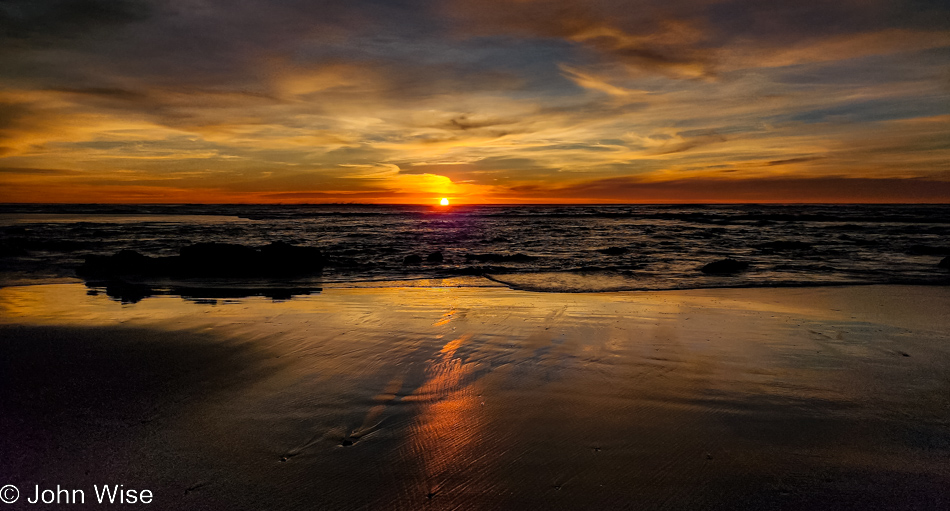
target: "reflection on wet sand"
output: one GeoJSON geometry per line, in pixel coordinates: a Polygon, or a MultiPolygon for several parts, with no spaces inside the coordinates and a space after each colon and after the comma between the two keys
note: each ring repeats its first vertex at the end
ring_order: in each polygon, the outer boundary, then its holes
{"type": "Polygon", "coordinates": [[[162,295],[131,305],[87,294],[81,284],[0,288],[0,377],[4,384],[2,425],[12,432],[5,443],[5,473],[18,473],[25,482],[58,478],[78,483],[112,477],[151,484],[169,508],[330,509],[588,509],[733,509],[737,508],[942,509],[950,479],[950,379],[950,324],[934,311],[950,309],[950,289],[902,287],[731,290],[583,295],[536,294],[495,288],[334,289],[284,302],[256,298],[200,304],[162,295]],[[122,450],[108,447],[103,438],[121,438],[122,450]],[[126,404],[125,411],[108,410],[116,402],[126,404]],[[11,460],[35,460],[10,467],[11,460]]]}
{"type": "Polygon", "coordinates": [[[467,363],[456,357],[457,349],[469,339],[471,335],[464,335],[445,344],[426,372],[427,380],[405,400],[421,402],[413,423],[407,433],[408,456],[417,459],[421,466],[413,493],[432,497],[439,493],[449,478],[465,466],[466,460],[474,454],[473,449],[478,443],[481,432],[477,392],[470,378],[473,373],[473,363],[467,363]]]}

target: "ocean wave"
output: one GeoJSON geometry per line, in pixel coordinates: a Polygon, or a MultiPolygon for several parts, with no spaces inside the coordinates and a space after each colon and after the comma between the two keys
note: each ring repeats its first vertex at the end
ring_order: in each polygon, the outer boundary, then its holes
{"type": "Polygon", "coordinates": [[[488,276],[518,289],[565,291],[596,291],[714,287],[882,283],[946,284],[950,272],[938,265],[948,252],[950,205],[864,205],[766,206],[762,205],[654,206],[465,206],[442,209],[420,206],[319,205],[304,206],[230,205],[217,206],[114,205],[0,205],[0,282],[73,276],[88,257],[109,256],[129,249],[149,258],[174,258],[186,247],[203,243],[236,244],[256,249],[276,242],[319,249],[324,260],[317,285],[343,283],[488,276]],[[727,258],[749,264],[745,271],[712,277],[700,271],[705,265],[727,258]]]}

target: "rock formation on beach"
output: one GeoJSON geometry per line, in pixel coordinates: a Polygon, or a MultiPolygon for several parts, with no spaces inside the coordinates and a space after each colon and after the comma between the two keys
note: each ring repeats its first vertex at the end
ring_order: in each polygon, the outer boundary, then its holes
{"type": "Polygon", "coordinates": [[[199,243],[181,248],[179,256],[163,257],[150,257],[132,250],[123,250],[111,256],[87,256],[83,265],[76,271],[83,277],[106,277],[129,276],[178,278],[183,277],[275,277],[310,274],[318,272],[324,267],[325,260],[320,250],[314,247],[295,246],[282,242],[275,242],[258,248],[240,245],[219,243],[199,243]]]}
{"type": "Polygon", "coordinates": [[[723,275],[734,274],[746,270],[749,266],[749,262],[738,261],[734,259],[728,258],[707,264],[701,268],[701,272],[708,274],[723,275]]]}

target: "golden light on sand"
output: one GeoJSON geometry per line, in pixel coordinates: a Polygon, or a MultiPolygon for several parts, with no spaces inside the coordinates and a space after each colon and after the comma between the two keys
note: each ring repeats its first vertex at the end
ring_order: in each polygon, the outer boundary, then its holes
{"type": "Polygon", "coordinates": [[[448,199],[443,197],[442,199],[441,197],[440,204],[442,206],[447,206],[449,205],[449,201],[448,199]]]}

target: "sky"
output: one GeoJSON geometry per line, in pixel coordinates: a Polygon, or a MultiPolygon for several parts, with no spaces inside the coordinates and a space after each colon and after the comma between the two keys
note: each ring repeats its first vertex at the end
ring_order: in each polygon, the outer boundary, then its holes
{"type": "Polygon", "coordinates": [[[950,5],[943,1],[839,0],[347,0],[3,0],[0,4],[0,202],[265,203],[433,203],[446,196],[455,203],[950,202],[950,5]]]}

